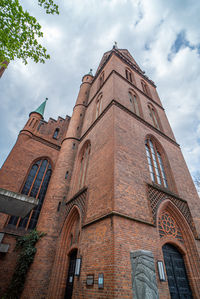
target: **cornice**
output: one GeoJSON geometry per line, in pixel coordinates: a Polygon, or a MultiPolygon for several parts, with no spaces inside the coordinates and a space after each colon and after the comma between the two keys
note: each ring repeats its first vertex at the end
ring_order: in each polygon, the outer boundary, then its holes
{"type": "Polygon", "coordinates": [[[28,130],[24,130],[24,129],[20,131],[19,135],[22,134],[24,134],[24,132],[28,132],[31,136],[31,138],[46,145],[59,151],[61,147],[60,145],[57,145],[49,141],[38,136],[37,136],[30,131],[28,130]]]}
{"type": "MultiPolygon", "coordinates": [[[[154,87],[156,88],[156,86],[153,82],[152,80],[151,80],[140,71],[136,68],[137,67],[126,58],[125,57],[124,55],[117,50],[113,50],[112,48],[111,52],[105,61],[102,65],[102,66],[96,74],[93,80],[93,82],[95,81],[98,76],[102,71],[103,69],[110,59],[112,55],[116,55],[119,58],[130,67],[131,67],[131,69],[138,73],[140,76],[154,87]]],[[[104,54],[106,54],[105,52],[104,54]]]]}
{"type": "Polygon", "coordinates": [[[80,141],[80,139],[75,137],[67,137],[63,139],[61,143],[62,145],[64,141],[69,140],[73,140],[80,141]]]}
{"type": "Polygon", "coordinates": [[[157,226],[153,223],[146,221],[145,220],[133,217],[130,216],[116,211],[112,211],[110,212],[105,214],[90,221],[82,225],[82,228],[85,228],[91,225],[103,220],[107,218],[111,218],[111,217],[115,216],[123,218],[137,222],[151,226],[155,227],[157,226]]]}
{"type": "Polygon", "coordinates": [[[107,81],[111,76],[111,75],[115,73],[117,75],[122,79],[128,83],[131,87],[135,89],[144,96],[158,107],[163,110],[165,110],[162,106],[155,101],[141,90],[133,83],[132,83],[128,80],[115,70],[112,70],[105,80],[101,86],[94,95],[88,103],[87,106],[88,107],[93,100],[100,91],[107,81]]]}
{"type": "Polygon", "coordinates": [[[173,144],[178,147],[180,147],[178,143],[159,130],[142,118],[124,106],[120,103],[113,99],[107,106],[99,116],[91,125],[87,130],[81,137],[80,140],[81,141],[86,137],[91,130],[96,124],[103,116],[112,106],[116,106],[127,113],[132,116],[145,125],[158,134],[163,137],[167,140],[173,144]]]}

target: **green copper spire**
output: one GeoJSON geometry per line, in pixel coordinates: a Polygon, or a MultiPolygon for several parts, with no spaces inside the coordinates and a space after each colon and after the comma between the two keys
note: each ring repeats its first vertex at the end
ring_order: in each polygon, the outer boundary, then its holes
{"type": "Polygon", "coordinates": [[[46,107],[46,102],[48,99],[47,97],[44,102],[34,111],[32,112],[36,112],[39,113],[42,117],[44,115],[45,105],[46,107]]]}

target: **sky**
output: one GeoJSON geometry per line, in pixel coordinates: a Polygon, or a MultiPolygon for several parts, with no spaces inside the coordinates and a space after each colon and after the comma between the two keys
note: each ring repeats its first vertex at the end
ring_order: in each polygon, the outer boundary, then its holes
{"type": "Polygon", "coordinates": [[[46,47],[51,57],[45,64],[36,64],[30,61],[26,67],[19,59],[11,63],[0,80],[1,91],[0,96],[0,167],[5,160],[16,140],[18,134],[27,121],[29,113],[37,108],[47,96],[48,100],[44,117],[46,121],[51,117],[55,119],[59,116],[64,117],[72,114],[72,110],[76,100],[83,75],[89,72],[91,67],[95,73],[104,52],[112,49],[115,40],[118,44],[118,48],[126,48],[149,78],[154,81],[177,141],[181,146],[183,153],[192,176],[196,176],[199,170],[200,162],[200,28],[199,24],[200,6],[200,0],[150,0],[61,0],[55,1],[59,6],[60,16],[46,15],[44,11],[34,0],[21,0],[24,6],[39,22],[42,26],[44,37],[40,42],[46,47]]]}

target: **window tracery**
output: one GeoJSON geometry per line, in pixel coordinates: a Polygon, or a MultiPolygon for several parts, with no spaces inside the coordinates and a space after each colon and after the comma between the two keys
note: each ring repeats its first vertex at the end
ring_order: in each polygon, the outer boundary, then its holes
{"type": "Polygon", "coordinates": [[[46,159],[41,159],[34,163],[30,170],[24,185],[22,189],[21,193],[40,200],[38,204],[26,217],[22,218],[14,216],[11,216],[8,221],[8,225],[12,225],[17,227],[20,228],[29,229],[33,229],[36,227],[39,216],[42,206],[47,189],[50,179],[52,171],[50,162],[46,159]]]}

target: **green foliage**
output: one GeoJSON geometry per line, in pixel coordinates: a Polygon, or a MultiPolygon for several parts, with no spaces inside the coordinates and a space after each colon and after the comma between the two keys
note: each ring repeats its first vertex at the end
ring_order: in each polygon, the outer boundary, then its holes
{"type": "Polygon", "coordinates": [[[6,293],[3,297],[3,298],[8,299],[18,299],[23,290],[26,277],[29,268],[34,259],[35,254],[37,250],[35,246],[38,240],[46,234],[39,232],[35,230],[32,230],[29,234],[17,238],[16,246],[15,250],[20,250],[20,254],[19,254],[15,270],[9,287],[6,293]]]}
{"type": "MultiPolygon", "coordinates": [[[[35,63],[39,62],[44,63],[46,58],[49,60],[50,56],[47,52],[46,48],[44,47],[38,42],[38,38],[43,37],[43,33],[41,30],[41,25],[37,22],[36,18],[30,15],[29,12],[25,11],[21,5],[20,6],[19,0],[0,0],[0,60],[1,64],[5,61],[9,62],[17,58],[21,59],[27,65],[27,58],[33,59],[35,63]]],[[[58,7],[52,0],[38,0],[38,5],[44,8],[47,14],[59,14],[58,7]]]]}

